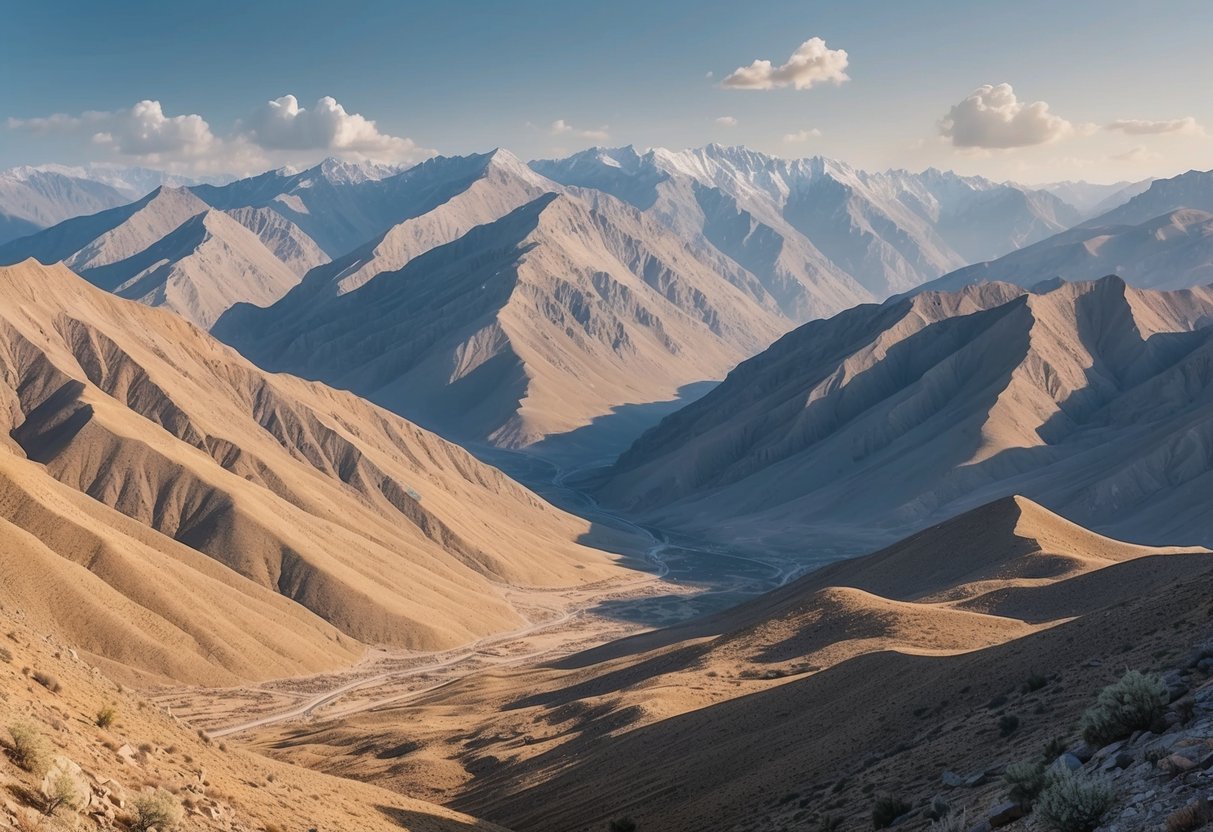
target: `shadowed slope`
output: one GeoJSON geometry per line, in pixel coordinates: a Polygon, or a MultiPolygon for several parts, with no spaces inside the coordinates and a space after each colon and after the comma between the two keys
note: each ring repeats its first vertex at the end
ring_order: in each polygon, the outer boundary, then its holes
{"type": "MultiPolygon", "coordinates": [[[[14,482],[27,492],[17,503],[39,504],[27,491],[49,476],[150,529],[145,558],[162,548],[181,561],[183,547],[209,555],[231,582],[246,581],[293,600],[311,632],[329,632],[306,608],[354,640],[423,648],[450,646],[523,623],[498,585],[558,586],[590,583],[616,574],[605,555],[572,542],[588,533],[588,524],[562,514],[461,450],[355,397],[293,378],[266,375],[176,316],[111,297],[62,269],[29,263],[0,271],[0,360],[5,382],[0,391],[8,453],[28,457],[14,482]]],[[[289,666],[348,658],[353,642],[332,636],[342,647],[298,646],[300,658],[261,663],[253,676],[279,675],[289,666]]],[[[67,535],[53,550],[77,563],[99,565],[88,538],[67,535]]],[[[200,641],[210,620],[250,623],[236,611],[200,609],[186,629],[200,641]]],[[[161,615],[169,599],[149,581],[152,599],[135,601],[161,615]]],[[[137,657],[130,663],[165,673],[176,672],[137,657]]],[[[315,642],[314,634],[296,633],[303,642],[315,642]]],[[[25,528],[37,535],[46,523],[25,528]]]]}
{"type": "Polygon", "coordinates": [[[1007,493],[1020,491],[1095,528],[1139,541],[1213,541],[1213,531],[1197,510],[1210,468],[1213,427],[1206,404],[1212,392],[1208,367],[1213,350],[1213,292],[1205,289],[1167,293],[1136,290],[1110,278],[1032,294],[1006,284],[979,284],[954,293],[925,293],[808,324],[741,366],[707,396],[665,419],[624,454],[600,487],[606,500],[642,510],[654,520],[737,541],[759,539],[781,548],[801,549],[804,542],[849,553],[878,544],[1007,493]],[[1178,449],[1192,442],[1197,451],[1187,455],[1178,449]]]}
{"type": "Polygon", "coordinates": [[[1069,727],[1108,674],[1086,661],[1096,655],[1135,666],[1176,631],[1173,625],[1195,609],[1202,618],[1213,567],[1207,550],[1149,549],[1102,538],[1016,496],[989,504],[867,557],[839,563],[717,616],[617,642],[553,664],[464,680],[411,702],[312,726],[280,729],[261,746],[288,759],[392,786],[415,781],[447,784],[432,796],[520,829],[571,832],[599,829],[612,817],[631,815],[643,826],[681,832],[714,827],[743,830],[795,829],[816,814],[839,814],[852,830],[868,828],[872,782],[904,794],[931,794],[944,768],[965,772],[991,765],[992,749],[1023,758],[1069,727]],[[1015,705],[1024,725],[1010,741],[996,738],[999,712],[983,707],[1039,672],[1066,680],[1042,711],[1026,700],[1015,705]],[[354,736],[374,739],[363,749],[400,748],[389,762],[343,753],[354,736]],[[973,609],[974,603],[994,600],[988,612],[973,609]],[[1030,605],[1032,622],[1017,616],[1030,605]]]}

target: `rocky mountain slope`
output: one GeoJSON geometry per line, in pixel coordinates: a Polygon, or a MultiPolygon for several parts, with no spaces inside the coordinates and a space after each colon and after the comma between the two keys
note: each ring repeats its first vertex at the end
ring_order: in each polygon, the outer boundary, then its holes
{"type": "Polygon", "coordinates": [[[278,763],[229,743],[214,743],[111,679],[66,641],[32,627],[26,617],[6,604],[0,619],[0,739],[0,828],[48,832],[128,828],[143,803],[181,813],[180,829],[213,832],[251,832],[268,829],[308,829],[411,830],[415,832],[505,832],[499,827],[393,792],[278,763]],[[47,817],[47,795],[68,798],[47,817]]]}
{"type": "Polygon", "coordinates": [[[645,827],[680,832],[715,827],[750,832],[816,827],[832,816],[838,830],[870,829],[876,798],[889,794],[906,801],[905,828],[926,829],[933,797],[976,823],[1003,792],[999,776],[1006,764],[1039,755],[1051,739],[1074,746],[1073,723],[1102,687],[1129,667],[1151,668],[1186,650],[1193,632],[1206,631],[1207,592],[1213,585],[1213,561],[1207,549],[1156,549],[1125,544],[1089,532],[1022,498],[1003,498],[864,558],[840,562],[721,614],[633,637],[541,666],[472,677],[398,706],[266,732],[256,744],[271,755],[394,788],[425,781],[428,797],[525,831],[588,832],[624,816],[645,827]],[[460,743],[448,742],[457,721],[460,743]],[[378,750],[398,749],[388,762],[378,750]]]}
{"type": "Polygon", "coordinates": [[[45,264],[61,262],[102,289],[153,306],[164,306],[202,327],[209,328],[222,313],[239,300],[266,305],[278,299],[299,281],[300,271],[324,258],[314,244],[287,221],[246,211],[234,217],[209,207],[186,189],[159,188],[137,202],[91,215],[72,219],[34,235],[0,246],[0,264],[14,264],[31,257],[45,264]]]}
{"type": "Polygon", "coordinates": [[[991,261],[975,263],[921,286],[920,290],[954,290],[964,285],[995,280],[1012,283],[1028,288],[1052,280],[1092,280],[1115,273],[1132,285],[1144,288],[1173,289],[1213,284],[1213,172],[1192,171],[1171,179],[1153,180],[1148,188],[1122,204],[1071,229],[991,261]]]}
{"type": "Polygon", "coordinates": [[[774,287],[781,286],[788,315],[799,320],[832,314],[862,299],[880,299],[911,288],[965,264],[1003,254],[1061,231],[1079,220],[1076,210],[1051,194],[933,170],[917,174],[901,171],[871,173],[822,157],[791,160],[768,156],[742,147],[711,146],[679,152],[657,148],[640,155],[632,147],[588,150],[565,159],[532,162],[534,169],[559,182],[605,190],[667,221],[685,234],[701,234],[774,287]]]}
{"type": "Polygon", "coordinates": [[[626,404],[671,400],[684,384],[716,376],[778,335],[787,323],[776,302],[755,277],[712,250],[691,248],[662,224],[613,197],[593,191],[560,193],[560,186],[530,199],[540,183],[529,171],[492,164],[490,175],[514,182],[509,190],[485,180],[498,199],[490,204],[471,189],[425,217],[399,225],[379,241],[329,268],[315,269],[296,290],[269,309],[233,308],[214,331],[259,365],[312,378],[349,390],[448,435],[515,448],[580,428],[626,404]],[[475,220],[527,200],[498,219],[468,228],[475,220]],[[371,271],[407,259],[404,267],[365,279],[371,271]],[[479,217],[461,203],[464,199],[478,207],[479,217]],[[455,240],[424,250],[451,235],[455,240]]]}
{"type": "Polygon", "coordinates": [[[350,663],[369,643],[424,648],[448,647],[525,624],[506,596],[505,588],[584,585],[618,574],[607,555],[574,542],[598,539],[588,523],[559,512],[496,471],[434,436],[349,394],[287,376],[267,375],[175,315],[123,300],[94,288],[62,266],[46,267],[30,262],[0,270],[0,396],[5,440],[0,451],[0,532],[5,536],[0,603],[23,608],[32,625],[64,637],[117,671],[212,684],[230,680],[290,675],[350,663]]]}
{"type": "Polygon", "coordinates": [[[58,165],[17,166],[0,172],[0,245],[46,228],[73,217],[91,214],[126,204],[163,185],[178,186],[200,184],[198,180],[143,168],[113,165],[91,165],[80,167],[58,165]]]}
{"type": "Polygon", "coordinates": [[[813,549],[852,554],[1007,493],[1022,493],[1092,528],[1142,542],[1213,543],[1202,496],[1209,480],[1209,367],[1213,349],[1213,289],[1157,292],[1134,289],[1115,276],[1095,282],[1067,284],[1034,294],[1000,282],[971,286],[954,293],[929,292],[848,311],[831,319],[807,324],[737,368],[710,394],[668,417],[636,442],[599,484],[601,498],[662,524],[728,541],[801,552],[811,540],[813,549]]]}

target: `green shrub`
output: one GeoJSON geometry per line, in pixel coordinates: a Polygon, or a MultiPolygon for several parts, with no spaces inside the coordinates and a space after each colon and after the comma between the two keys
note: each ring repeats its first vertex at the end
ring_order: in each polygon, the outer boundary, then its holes
{"type": "Polygon", "coordinates": [[[110,727],[116,719],[117,713],[115,708],[111,706],[105,706],[97,712],[95,719],[95,724],[99,727],[105,729],[110,727]]]}
{"type": "Polygon", "coordinates": [[[11,751],[14,762],[22,768],[38,777],[45,776],[50,767],[52,755],[50,746],[36,726],[31,723],[23,721],[10,724],[9,731],[12,741],[11,751]]]}
{"type": "Polygon", "coordinates": [[[181,823],[184,815],[182,806],[175,796],[163,789],[157,789],[156,791],[139,795],[134,801],[134,813],[129,827],[132,832],[147,832],[153,828],[159,832],[168,832],[181,823]]]}
{"type": "Polygon", "coordinates": [[[1061,737],[1053,737],[1046,745],[1042,754],[1044,762],[1047,764],[1051,763],[1067,750],[1067,744],[1065,739],[1061,737]]]}
{"type": "Polygon", "coordinates": [[[7,648],[3,646],[0,646],[0,661],[5,663],[9,663],[13,660],[13,655],[11,651],[7,648]]]}
{"type": "Polygon", "coordinates": [[[79,807],[83,796],[77,790],[76,781],[65,771],[60,771],[58,775],[49,783],[49,787],[45,794],[46,803],[44,809],[46,815],[51,816],[61,807],[75,809],[79,807]]]}
{"type": "Polygon", "coordinates": [[[1004,775],[1004,780],[1008,787],[1007,797],[1025,808],[1030,807],[1035,799],[1039,795],[1046,785],[1046,768],[1044,763],[1037,761],[1024,761],[1007,765],[1004,775]]]}
{"type": "Polygon", "coordinates": [[[872,813],[873,829],[881,829],[889,827],[896,819],[910,810],[911,806],[899,798],[890,796],[882,796],[877,798],[872,813]]]}
{"type": "Polygon", "coordinates": [[[1001,737],[1008,737],[1018,729],[1020,724],[1020,720],[1018,716],[1012,714],[1002,716],[999,720],[998,725],[1001,737]]]}
{"type": "Polygon", "coordinates": [[[1046,828],[1055,832],[1094,832],[1114,800],[1114,794],[1111,784],[1103,779],[1068,771],[1049,773],[1046,784],[1035,802],[1035,812],[1046,828]]]}
{"type": "Polygon", "coordinates": [[[1135,731],[1149,729],[1162,717],[1169,698],[1166,687],[1158,676],[1143,674],[1137,671],[1128,671],[1118,682],[1103,689],[1094,705],[1083,714],[1080,724],[1083,739],[1094,746],[1103,746],[1128,736],[1135,731]]]}

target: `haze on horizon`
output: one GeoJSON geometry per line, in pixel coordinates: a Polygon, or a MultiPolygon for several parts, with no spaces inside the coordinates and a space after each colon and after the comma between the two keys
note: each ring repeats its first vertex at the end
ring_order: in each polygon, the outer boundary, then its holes
{"type": "Polygon", "coordinates": [[[113,162],[191,173],[248,174],[283,164],[307,165],[327,156],[398,163],[506,146],[525,158],[557,157],[596,145],[680,148],[714,143],[744,145],[782,157],[825,155],[868,169],[935,167],[1019,182],[1134,180],[1211,167],[1213,103],[1193,93],[1193,81],[1210,75],[1213,59],[1203,45],[1213,6],[1188,0],[1158,7],[1129,0],[1059,4],[1036,1],[973,9],[951,0],[920,9],[880,0],[847,7],[829,3],[773,2],[742,10],[724,2],[647,4],[626,0],[608,5],[468,2],[457,8],[434,2],[264,3],[251,7],[223,0],[199,15],[194,7],[128,1],[119,8],[73,1],[10,6],[0,35],[0,74],[15,80],[0,97],[0,168],[24,164],[113,162]]]}

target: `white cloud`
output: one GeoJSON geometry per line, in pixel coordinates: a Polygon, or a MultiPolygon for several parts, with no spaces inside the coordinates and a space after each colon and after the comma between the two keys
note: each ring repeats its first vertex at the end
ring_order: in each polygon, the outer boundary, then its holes
{"type": "Polygon", "coordinates": [[[321,98],[312,109],[301,108],[293,95],[287,95],[266,103],[226,135],[216,135],[201,114],[166,115],[160,101],[144,100],[127,109],[111,111],[88,111],[78,115],[56,114],[47,117],[7,120],[8,128],[41,134],[73,136],[105,150],[110,157],[124,158],[169,169],[251,171],[272,164],[311,164],[320,153],[342,157],[397,162],[414,161],[434,154],[417,146],[412,140],[381,133],[374,122],[358,114],[349,113],[331,97],[321,98]]]}
{"type": "Polygon", "coordinates": [[[1105,129],[1112,131],[1117,131],[1132,135],[1177,134],[1188,135],[1205,135],[1204,129],[1193,116],[1176,119],[1156,121],[1136,119],[1122,119],[1114,121],[1106,125],[1105,129]]]}
{"type": "Polygon", "coordinates": [[[850,79],[845,71],[848,65],[848,56],[845,50],[828,48],[825,41],[819,37],[813,37],[801,44],[784,65],[774,66],[770,60],[754,60],[749,66],[736,69],[722,80],[722,86],[731,89],[764,90],[790,86],[798,90],[807,90],[820,83],[840,84],[850,79]]]}
{"type": "Polygon", "coordinates": [[[819,137],[823,134],[818,128],[808,128],[784,135],[782,140],[786,143],[801,143],[806,142],[813,138],[819,137]]]}
{"type": "Polygon", "coordinates": [[[1050,112],[1047,102],[1039,101],[1030,104],[1018,100],[1010,84],[1004,83],[996,86],[985,85],[976,89],[962,101],[951,108],[949,112],[939,123],[940,134],[950,139],[954,147],[967,148],[1004,149],[1030,146],[1054,141],[1073,132],[1076,128],[1070,122],[1050,112]]]}
{"type": "Polygon", "coordinates": [[[722,116],[715,119],[715,123],[720,126],[729,127],[733,127],[737,125],[738,121],[734,116],[722,116]]]}
{"type": "Polygon", "coordinates": [[[270,151],[315,150],[387,161],[410,161],[432,155],[430,151],[422,150],[410,139],[380,132],[374,121],[356,113],[348,113],[343,106],[332,97],[321,97],[311,109],[300,107],[296,97],[289,94],[267,102],[255,111],[240,127],[241,135],[253,144],[270,151]]]}
{"type": "Polygon", "coordinates": [[[93,144],[104,147],[119,155],[150,161],[196,157],[213,152],[219,144],[205,119],[197,114],[166,116],[159,100],[142,100],[128,109],[109,111],[88,111],[78,116],[55,114],[45,118],[8,119],[9,128],[45,134],[57,133],[88,135],[93,144]]]}
{"type": "Polygon", "coordinates": [[[1136,146],[1123,153],[1113,155],[1110,158],[1114,161],[1130,163],[1144,163],[1157,161],[1163,158],[1163,154],[1149,150],[1143,146],[1136,146]]]}
{"type": "Polygon", "coordinates": [[[549,133],[554,136],[559,135],[572,135],[594,141],[609,141],[609,128],[605,125],[596,129],[584,129],[575,127],[563,119],[558,119],[549,126],[549,133]]]}

